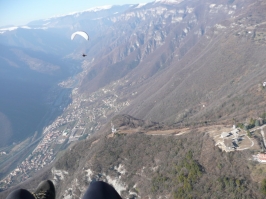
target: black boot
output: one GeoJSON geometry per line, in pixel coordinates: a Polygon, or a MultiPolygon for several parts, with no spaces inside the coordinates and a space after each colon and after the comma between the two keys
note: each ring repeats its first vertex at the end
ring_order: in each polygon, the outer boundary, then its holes
{"type": "Polygon", "coordinates": [[[55,188],[53,182],[49,180],[45,180],[47,181],[42,181],[38,186],[33,194],[34,195],[36,199],[55,199],[55,188]]]}
{"type": "Polygon", "coordinates": [[[46,181],[42,181],[38,186],[35,192],[33,193],[32,193],[27,190],[23,189],[19,189],[12,192],[8,195],[6,199],[55,199],[55,188],[52,182],[53,181],[47,180],[46,181]]]}

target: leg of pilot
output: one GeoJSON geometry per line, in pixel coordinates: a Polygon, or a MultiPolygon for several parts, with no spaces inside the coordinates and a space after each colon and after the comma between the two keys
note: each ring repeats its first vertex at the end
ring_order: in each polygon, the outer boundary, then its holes
{"type": "Polygon", "coordinates": [[[47,180],[40,182],[40,183],[36,189],[35,192],[32,193],[27,190],[23,189],[19,189],[12,192],[8,195],[6,199],[55,199],[55,188],[53,182],[49,180],[47,180]]]}
{"type": "Polygon", "coordinates": [[[28,191],[24,189],[19,189],[17,190],[16,190],[12,192],[8,195],[6,199],[35,199],[35,197],[28,191]]]}
{"type": "Polygon", "coordinates": [[[87,190],[82,198],[83,199],[122,199],[121,197],[114,188],[110,185],[104,182],[100,181],[95,181],[97,182],[92,182],[89,186],[87,190]]]}

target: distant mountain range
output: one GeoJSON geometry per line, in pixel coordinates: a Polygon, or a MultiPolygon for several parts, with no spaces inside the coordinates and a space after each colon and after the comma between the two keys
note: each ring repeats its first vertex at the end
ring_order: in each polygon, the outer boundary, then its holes
{"type": "MultiPolygon", "coordinates": [[[[90,128],[103,127],[117,114],[127,114],[145,121],[163,122],[167,125],[192,125],[196,123],[223,123],[232,124],[238,122],[244,122],[249,118],[257,118],[266,112],[265,105],[266,88],[262,85],[266,80],[266,72],[265,68],[266,58],[266,5],[263,1],[255,0],[192,0],[186,1],[163,0],[144,4],[102,7],[62,16],[32,22],[23,27],[4,28],[0,30],[0,47],[8,51],[0,51],[0,60],[4,65],[5,73],[17,74],[22,69],[26,72],[15,78],[18,82],[23,78],[35,76],[38,82],[40,76],[49,81],[49,88],[72,75],[72,71],[78,67],[82,67],[82,72],[77,75],[78,81],[72,94],[72,103],[63,111],[63,116],[83,113],[82,122],[94,124],[90,128]],[[90,36],[90,42],[79,39],[71,41],[70,34],[78,30],[86,31],[90,36]],[[84,58],[81,56],[84,52],[88,56],[84,58]]],[[[83,159],[85,151],[79,152],[74,150],[58,161],[49,176],[58,176],[54,173],[58,168],[70,173],[69,179],[79,176],[81,167],[74,164],[77,160],[67,160],[70,154],[79,154],[83,159]],[[73,164],[77,169],[77,173],[66,167],[64,163],[73,164]]],[[[5,132],[10,132],[10,126],[15,125],[0,106],[0,120],[4,125],[5,132]]],[[[59,186],[61,196],[67,196],[63,191],[69,188],[66,183],[59,186]]],[[[97,160],[93,161],[95,175],[105,171],[95,167],[97,160]]],[[[147,191],[141,190],[139,196],[148,196],[147,191]]],[[[201,143],[210,142],[209,138],[202,138],[201,143]]],[[[95,153],[105,149],[95,147],[95,153]]],[[[204,161],[202,157],[197,160],[203,164],[204,161]]],[[[78,190],[78,195],[84,190],[78,190]]],[[[127,154],[122,156],[127,159],[127,154]]],[[[88,141],[91,148],[92,143],[88,141]]]]}

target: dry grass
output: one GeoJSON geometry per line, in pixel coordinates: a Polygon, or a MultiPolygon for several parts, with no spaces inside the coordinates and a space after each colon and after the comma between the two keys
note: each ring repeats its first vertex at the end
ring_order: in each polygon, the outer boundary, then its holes
{"type": "Polygon", "coordinates": [[[252,179],[257,182],[261,182],[262,180],[266,178],[266,164],[257,164],[252,170],[251,175],[252,179]]]}

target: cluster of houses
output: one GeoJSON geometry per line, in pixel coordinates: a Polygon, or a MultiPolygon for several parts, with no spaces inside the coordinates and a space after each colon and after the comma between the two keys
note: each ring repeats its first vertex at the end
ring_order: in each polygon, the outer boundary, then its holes
{"type": "MultiPolygon", "coordinates": [[[[69,142],[78,140],[80,136],[84,135],[86,130],[86,126],[87,122],[92,122],[96,123],[95,126],[91,127],[91,130],[98,130],[101,126],[101,122],[96,122],[96,118],[102,117],[106,117],[106,114],[109,110],[118,111],[124,107],[129,105],[129,101],[118,101],[119,96],[114,93],[112,88],[108,89],[105,89],[99,92],[94,93],[84,99],[83,97],[78,95],[77,89],[73,89],[72,93],[72,97],[73,101],[69,105],[64,112],[64,114],[60,116],[50,125],[44,129],[44,136],[42,140],[39,144],[35,149],[29,158],[28,158],[11,173],[13,175],[9,175],[5,178],[0,181],[0,189],[3,183],[7,187],[14,182],[12,179],[16,179],[19,174],[25,174],[25,179],[29,177],[28,173],[41,167],[51,162],[54,158],[56,154],[56,151],[51,150],[53,143],[62,144],[68,139],[69,142]],[[79,123],[72,129],[69,129],[69,132],[65,131],[62,132],[61,127],[68,124],[75,122],[79,123]],[[100,100],[103,106],[96,108],[91,105],[95,102],[99,102],[100,100]],[[80,122],[85,119],[86,121],[80,122]]],[[[111,132],[115,133],[116,129],[113,127],[111,132]]],[[[0,155],[6,155],[6,152],[0,152],[0,155]]],[[[66,82],[66,84],[60,86],[67,86],[70,82],[66,82]]],[[[113,87],[117,85],[114,84],[113,87]]]]}
{"type": "Polygon", "coordinates": [[[39,170],[51,162],[52,162],[55,156],[54,150],[51,148],[52,142],[53,144],[60,134],[60,132],[58,131],[48,131],[44,136],[42,140],[30,155],[23,161],[10,173],[3,179],[0,182],[1,185],[0,188],[6,188],[11,184],[12,184],[13,180],[17,180],[18,176],[20,176],[21,180],[24,180],[28,178],[30,172],[39,170]]]}

